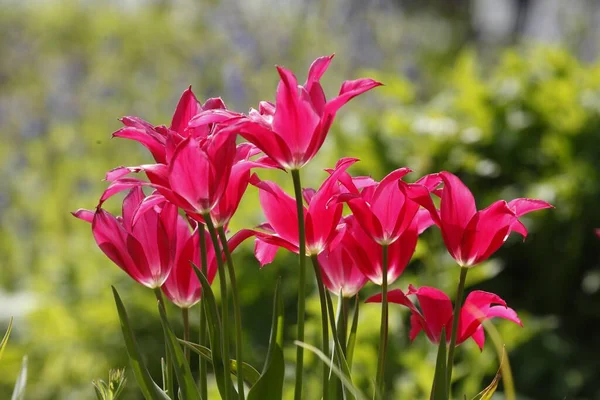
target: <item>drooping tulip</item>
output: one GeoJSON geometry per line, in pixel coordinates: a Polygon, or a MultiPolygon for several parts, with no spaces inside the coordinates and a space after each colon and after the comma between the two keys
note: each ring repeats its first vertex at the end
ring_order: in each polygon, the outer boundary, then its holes
{"type": "MultiPolygon", "coordinates": [[[[432,287],[422,287],[417,289],[410,285],[407,294],[398,289],[393,290],[388,293],[388,300],[393,303],[400,304],[411,310],[411,328],[409,336],[411,341],[415,339],[419,332],[424,331],[429,340],[434,343],[439,343],[443,327],[447,333],[452,331],[453,307],[450,299],[444,292],[432,287]],[[415,295],[419,303],[420,311],[415,305],[406,295],[415,295]]],[[[509,320],[517,324],[522,325],[515,311],[507,306],[505,301],[495,294],[483,291],[475,290],[468,295],[460,311],[456,342],[457,346],[471,337],[481,350],[483,349],[485,338],[482,322],[497,317],[509,320]]],[[[366,302],[381,302],[381,293],[369,298],[366,302]]],[[[446,336],[449,344],[450,337],[446,336]]]]}
{"type": "Polygon", "coordinates": [[[282,167],[289,170],[299,169],[311,160],[322,146],[338,110],[351,99],[381,84],[371,79],[360,79],[343,82],[338,97],[327,101],[320,82],[334,55],[327,57],[320,57],[313,62],[309,70],[307,79],[304,85],[299,85],[296,77],[292,72],[282,67],[276,67],[280,77],[275,103],[261,102],[258,110],[250,109],[249,118],[239,123],[237,128],[244,138],[253,143],[282,167]]]}
{"type": "Polygon", "coordinates": [[[525,238],[528,232],[525,226],[519,221],[520,217],[530,212],[553,207],[543,200],[522,198],[515,199],[509,202],[501,200],[494,203],[485,209],[478,211],[472,193],[457,176],[448,172],[440,172],[429,177],[430,183],[436,181],[445,183],[441,192],[440,211],[436,209],[427,190],[418,185],[405,185],[404,190],[410,198],[418,202],[430,212],[433,220],[441,229],[444,242],[449,253],[461,266],[470,267],[478,264],[486,260],[501,247],[513,230],[525,238]]]}
{"type": "MultiPolygon", "coordinates": [[[[278,247],[282,247],[298,254],[299,248],[296,201],[273,182],[256,179],[252,184],[259,188],[259,197],[267,222],[260,226],[261,231],[255,231],[257,238],[255,253],[262,266],[271,262],[278,247]]],[[[341,192],[338,180],[339,176],[357,160],[348,158],[341,160],[337,163],[336,168],[316,192],[304,190],[304,197],[308,202],[308,207],[303,207],[304,211],[306,246],[306,255],[319,255],[331,241],[341,239],[341,231],[338,227],[342,212],[342,204],[330,200],[341,192]]]]}
{"type": "Polygon", "coordinates": [[[116,217],[100,207],[93,211],[80,209],[72,214],[76,217],[91,223],[93,235],[100,249],[118,266],[138,282],[149,288],[158,288],[163,284],[170,274],[176,247],[177,237],[177,223],[178,215],[177,208],[168,202],[164,198],[160,201],[153,200],[151,207],[143,207],[146,198],[141,187],[133,187],[124,199],[122,209],[122,217],[116,217]]]}

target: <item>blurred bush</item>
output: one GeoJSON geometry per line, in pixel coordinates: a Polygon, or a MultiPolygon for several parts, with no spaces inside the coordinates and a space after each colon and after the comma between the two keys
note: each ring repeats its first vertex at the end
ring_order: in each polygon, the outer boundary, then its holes
{"type": "MultiPolygon", "coordinates": [[[[303,172],[305,183],[317,185],[337,158],[351,155],[363,159],[352,172],[380,178],[391,169],[406,165],[415,170],[414,176],[444,169],[458,173],[472,189],[481,208],[498,198],[539,197],[554,203],[556,210],[537,213],[526,221],[531,235],[524,244],[513,238],[490,262],[471,271],[469,286],[496,292],[521,314],[525,328],[498,324],[510,353],[517,390],[525,398],[596,398],[600,396],[600,343],[595,339],[600,327],[600,269],[594,228],[600,225],[600,64],[583,65],[565,50],[524,45],[482,62],[473,48],[450,45],[445,52],[428,43],[436,37],[447,39],[448,24],[417,41],[424,49],[404,54],[396,51],[421,19],[407,20],[403,30],[386,32],[394,14],[372,14],[348,36],[345,25],[327,24],[324,16],[335,14],[325,6],[300,18],[298,9],[228,8],[220,2],[202,2],[190,8],[177,8],[161,1],[105,6],[91,2],[69,1],[17,6],[9,1],[0,5],[0,160],[0,329],[15,315],[15,330],[3,359],[0,398],[9,398],[24,353],[29,356],[28,399],[93,399],[91,381],[127,363],[109,285],[119,288],[149,361],[156,366],[163,346],[152,294],[133,283],[96,249],[88,226],[68,214],[79,207],[92,208],[105,185],[101,180],[106,170],[121,164],[135,165],[151,159],[136,143],[108,139],[121,115],[137,115],[157,124],[167,122],[181,91],[191,83],[200,98],[222,95],[226,102],[242,112],[262,99],[272,99],[277,81],[273,63],[294,67],[302,81],[308,63],[318,55],[339,52],[324,82],[329,94],[336,90],[340,79],[369,75],[387,84],[343,109],[319,157],[303,172]],[[361,26],[368,28],[379,47],[361,46],[361,26]]],[[[242,290],[246,353],[254,365],[262,364],[268,339],[272,292],[277,275],[283,276],[289,337],[293,337],[295,318],[295,258],[281,251],[275,264],[259,270],[248,243],[236,256],[242,290]]],[[[435,349],[421,336],[411,345],[407,344],[407,313],[393,307],[389,383],[401,398],[424,398],[430,385],[435,349]]],[[[453,294],[458,271],[443,249],[439,233],[432,230],[424,234],[413,262],[396,286],[433,285],[453,294]]],[[[498,362],[490,342],[482,353],[470,342],[462,347],[456,374],[465,378],[455,392],[474,395],[494,373],[498,362]]],[[[370,388],[376,356],[378,309],[372,305],[362,305],[355,369],[361,387],[370,388]]],[[[247,227],[262,221],[255,192],[251,188],[231,228],[247,227]]],[[[319,343],[318,300],[313,296],[309,305],[308,341],[319,343]]],[[[317,359],[308,356],[308,399],[315,398],[319,380],[317,359]]],[[[264,175],[290,186],[287,177],[276,171],[264,175]]],[[[125,398],[137,398],[132,378],[125,398]]],[[[371,285],[364,294],[378,290],[371,285]]]]}

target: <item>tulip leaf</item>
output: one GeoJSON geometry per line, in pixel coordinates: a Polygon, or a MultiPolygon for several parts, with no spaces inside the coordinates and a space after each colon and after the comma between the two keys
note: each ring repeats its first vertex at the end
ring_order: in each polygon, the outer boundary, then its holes
{"type": "Polygon", "coordinates": [[[444,327],[441,332],[440,341],[438,348],[436,365],[430,398],[432,400],[448,400],[448,384],[446,378],[447,374],[446,355],[446,332],[444,327]]]}
{"type": "Polygon", "coordinates": [[[119,316],[120,323],[130,362],[136,381],[146,400],[170,400],[170,398],[152,379],[144,363],[137,343],[132,331],[125,307],[114,285],[112,288],[119,316]]]}
{"type": "Polygon", "coordinates": [[[163,302],[158,302],[158,307],[161,321],[167,342],[168,350],[172,356],[172,362],[179,385],[179,389],[182,397],[187,400],[200,400],[200,395],[190,368],[189,364],[186,359],[183,351],[169,323],[164,306],[163,302]]]}
{"type": "Polygon", "coordinates": [[[490,384],[483,390],[471,400],[491,400],[498,387],[500,380],[502,376],[502,369],[503,359],[501,359],[500,365],[498,370],[494,378],[490,384]]]}
{"type": "Polygon", "coordinates": [[[9,321],[9,324],[6,332],[4,336],[0,342],[0,359],[2,359],[2,356],[6,345],[10,336],[12,330],[13,324],[13,317],[11,317],[9,321]]]}
{"type": "Polygon", "coordinates": [[[228,393],[235,393],[228,367],[223,357],[223,349],[221,341],[221,324],[218,310],[214,294],[207,279],[200,269],[192,263],[195,272],[202,286],[202,296],[209,328],[209,335],[212,351],[213,367],[218,389],[221,396],[224,400],[228,398],[228,393]]]}
{"type": "Polygon", "coordinates": [[[27,377],[27,356],[24,356],[22,362],[22,366],[19,374],[17,378],[13,392],[10,400],[24,400],[25,392],[27,377]]]}
{"type": "Polygon", "coordinates": [[[279,278],[276,285],[274,299],[272,324],[268,350],[266,359],[261,376],[248,393],[247,400],[267,400],[269,399],[278,400],[282,398],[283,385],[285,365],[283,351],[283,331],[284,327],[283,316],[283,303],[281,293],[281,279],[279,278]]]}
{"type": "MultiPolygon", "coordinates": [[[[198,354],[207,361],[212,363],[212,351],[207,347],[194,343],[178,339],[180,343],[187,347],[191,350],[198,354]]],[[[249,364],[244,362],[242,365],[242,373],[244,379],[248,385],[253,386],[259,378],[260,374],[254,367],[249,364]]],[[[237,375],[238,371],[237,365],[237,361],[231,358],[230,363],[230,370],[233,374],[237,375]]]]}
{"type": "Polygon", "coordinates": [[[322,351],[315,347],[306,343],[298,341],[294,341],[294,344],[303,348],[315,354],[325,365],[329,367],[333,374],[334,374],[339,378],[346,389],[358,400],[368,400],[368,397],[357,388],[356,388],[352,382],[341,370],[338,366],[331,362],[331,361],[322,351]]]}
{"type": "Polygon", "coordinates": [[[352,366],[353,357],[357,334],[358,323],[359,313],[359,305],[360,303],[358,295],[356,295],[353,318],[350,333],[347,344],[347,360],[349,369],[351,370],[352,366]]]}
{"type": "MultiPolygon", "coordinates": [[[[340,366],[341,371],[352,384],[352,381],[349,367],[340,342],[337,334],[337,330],[335,324],[335,317],[333,309],[333,303],[329,291],[326,291],[327,308],[329,316],[330,325],[334,342],[334,354],[337,359],[340,366]]],[[[347,389],[347,385],[343,385],[345,389],[347,389]]]]}

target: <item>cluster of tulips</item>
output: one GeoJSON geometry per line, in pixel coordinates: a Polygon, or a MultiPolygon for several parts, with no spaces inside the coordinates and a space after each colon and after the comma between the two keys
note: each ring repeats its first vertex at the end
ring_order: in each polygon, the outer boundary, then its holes
{"type": "Polygon", "coordinates": [[[463,301],[466,272],[495,253],[513,231],[525,237],[528,231],[518,219],[526,213],[552,206],[541,200],[519,198],[509,202],[498,201],[479,212],[469,189],[452,172],[433,173],[410,183],[404,181],[408,168],[394,170],[378,182],[370,177],[349,175],[348,170],[358,159],[341,158],[318,189],[302,188],[300,171],[320,149],[339,109],[351,99],[382,84],[369,78],[344,82],[337,97],[327,100],[319,81],[334,56],[317,58],[310,67],[306,82],[300,85],[292,72],[278,66],[279,82],[274,103],[263,101],[246,115],[227,109],[221,98],[212,98],[201,104],[190,88],[184,91],[169,126],[155,126],[137,117],[122,117],[123,127],[112,136],[138,141],[150,151],[155,163],[116,168],[108,172],[105,179],[110,182],[95,210],[77,210],[73,215],[92,224],[92,233],[100,249],[127,274],[156,293],[166,344],[162,386],[152,380],[144,364],[118,293],[114,290],[123,331],[136,380],[146,399],[207,399],[206,362],[211,362],[222,399],[277,399],[282,397],[283,370],[281,301],[276,292],[269,350],[262,374],[244,362],[242,344],[242,319],[232,250],[249,237],[255,241],[255,255],[261,266],[271,263],[280,247],[298,254],[298,306],[295,371],[295,400],[303,398],[303,357],[306,347],[323,358],[322,399],[365,397],[352,385],[351,370],[358,313],[358,292],[369,281],[381,287],[381,292],[366,301],[381,304],[381,324],[378,363],[374,376],[374,397],[387,398],[384,379],[388,338],[388,303],[397,303],[411,310],[410,340],[423,331],[431,342],[439,344],[432,399],[449,399],[455,347],[472,337],[480,348],[484,346],[483,320],[499,317],[521,324],[517,314],[496,294],[474,290],[463,301]],[[388,290],[389,285],[398,279],[412,258],[420,233],[434,225],[439,228],[448,251],[458,264],[459,285],[454,306],[447,295],[433,287],[388,290]],[[306,259],[311,260],[321,305],[322,338],[319,349],[304,342],[306,259]],[[249,184],[257,187],[266,222],[257,227],[232,234],[227,228],[249,184]],[[272,181],[261,180],[255,171],[275,168],[290,174],[294,185],[294,197],[288,194],[272,181]],[[176,338],[168,322],[162,294],[183,311],[184,339],[176,338]],[[189,309],[200,302],[201,343],[191,343],[189,336],[189,309]],[[102,207],[107,198],[126,190],[121,215],[114,216],[102,207]],[[188,350],[201,354],[199,378],[191,376],[188,350]],[[210,286],[218,272],[221,298],[219,308],[210,286]],[[235,331],[235,356],[230,359],[232,321],[235,331]],[[348,320],[349,299],[355,298],[353,321],[348,320]],[[343,305],[335,316],[331,293],[343,305]],[[344,204],[351,213],[344,215],[344,204]]]}

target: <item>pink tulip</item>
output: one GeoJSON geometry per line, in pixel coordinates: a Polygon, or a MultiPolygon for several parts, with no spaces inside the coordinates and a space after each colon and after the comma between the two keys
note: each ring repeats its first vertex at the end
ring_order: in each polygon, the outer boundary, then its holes
{"type": "MultiPolygon", "coordinates": [[[[257,238],[255,254],[262,266],[272,262],[278,247],[282,247],[298,254],[299,249],[297,212],[295,199],[290,196],[274,183],[269,181],[262,181],[257,178],[252,184],[259,188],[259,199],[267,220],[266,224],[261,225],[262,231],[255,231],[257,238]]],[[[331,202],[332,198],[340,193],[339,177],[351,165],[358,160],[349,158],[345,158],[338,162],[335,169],[317,191],[305,190],[304,195],[309,207],[304,207],[304,213],[306,232],[306,252],[308,256],[320,254],[329,244],[341,238],[341,231],[338,226],[343,208],[341,203],[331,202]]]]}
{"type": "Polygon", "coordinates": [[[338,110],[351,99],[381,84],[371,79],[361,79],[343,82],[338,97],[327,101],[320,83],[320,79],[327,69],[333,56],[317,58],[310,67],[307,80],[304,85],[299,85],[296,78],[292,72],[282,67],[276,67],[281,79],[277,89],[276,104],[261,102],[258,110],[251,109],[249,118],[239,123],[237,128],[242,136],[255,145],[284,169],[299,169],[311,160],[321,147],[338,110]]]}
{"type": "Polygon", "coordinates": [[[121,122],[126,126],[113,133],[113,137],[119,137],[134,140],[139,142],[149,150],[157,163],[165,164],[168,163],[177,145],[186,138],[190,136],[197,137],[206,137],[209,133],[209,126],[206,125],[198,127],[188,127],[190,120],[195,116],[203,111],[217,109],[224,110],[227,108],[220,98],[216,98],[208,99],[204,105],[200,105],[190,87],[184,91],[180,99],[172,119],[170,127],[163,126],[154,126],[147,122],[137,117],[128,116],[121,119],[121,122]]]}
{"type": "Polygon", "coordinates": [[[359,267],[360,260],[356,258],[352,248],[355,244],[347,228],[342,235],[342,238],[337,246],[328,246],[318,255],[318,259],[322,274],[323,283],[333,294],[340,295],[344,297],[352,297],[358,293],[368,280],[359,267]]]}
{"type": "Polygon", "coordinates": [[[124,199],[122,209],[122,217],[116,217],[98,206],[95,212],[81,209],[73,213],[74,216],[91,223],[94,237],[101,250],[116,264],[138,282],[147,287],[152,288],[160,287],[170,275],[177,239],[177,221],[178,217],[177,208],[162,198],[157,201],[157,196],[145,197],[141,187],[134,187],[124,199]],[[149,207],[143,206],[146,201],[150,201],[153,205],[149,207]]]}
{"type": "Polygon", "coordinates": [[[420,207],[418,203],[407,197],[404,191],[399,188],[400,178],[412,171],[406,167],[391,172],[378,183],[370,184],[361,189],[348,173],[343,175],[339,178],[347,190],[347,193],[339,195],[337,201],[346,202],[366,234],[381,245],[389,245],[395,242],[411,225],[420,207]]]}
{"type": "MultiPolygon", "coordinates": [[[[430,287],[423,287],[416,289],[411,285],[407,294],[416,296],[420,306],[420,311],[407,296],[399,288],[388,292],[388,300],[393,303],[401,304],[411,310],[411,330],[409,336],[412,342],[420,331],[424,331],[431,342],[439,343],[443,327],[447,333],[452,331],[453,307],[450,298],[440,290],[430,287]]],[[[507,306],[505,301],[495,294],[483,291],[475,290],[468,295],[460,311],[456,345],[461,344],[471,337],[481,350],[483,349],[485,338],[482,322],[497,317],[506,319],[523,326],[515,311],[507,306]]],[[[369,298],[366,302],[381,302],[381,293],[369,298]]],[[[449,334],[446,341],[450,342],[449,334]]]]}
{"type": "MultiPolygon", "coordinates": [[[[171,273],[162,286],[162,290],[168,299],[180,308],[189,308],[196,304],[201,298],[201,285],[191,264],[193,262],[199,269],[201,266],[199,235],[196,221],[192,222],[195,229],[191,231],[186,221],[180,216],[178,221],[177,232],[177,247],[171,273]]],[[[205,235],[207,255],[207,279],[212,284],[217,271],[217,265],[214,248],[210,237],[206,232],[205,235]]],[[[233,236],[228,242],[230,251],[234,251],[237,246],[248,236],[238,235],[233,236]]]]}
{"type": "Polygon", "coordinates": [[[478,211],[472,193],[456,176],[448,172],[442,172],[426,177],[428,185],[432,186],[443,182],[444,186],[441,192],[440,211],[436,210],[428,191],[423,185],[416,184],[400,186],[402,190],[412,199],[418,202],[430,212],[433,220],[441,229],[444,242],[450,254],[461,266],[468,267],[473,266],[487,259],[501,247],[513,230],[526,238],[528,229],[518,220],[522,216],[533,211],[554,207],[545,201],[534,199],[519,198],[508,202],[501,200],[494,203],[484,210],[478,211]]]}
{"type": "MultiPolygon", "coordinates": [[[[378,243],[369,235],[364,230],[358,222],[354,215],[346,217],[347,230],[347,248],[352,257],[355,261],[357,268],[372,282],[378,285],[382,285],[383,277],[382,273],[383,253],[382,245],[378,243]]],[[[404,231],[397,240],[388,246],[387,283],[391,284],[396,281],[403,272],[410,261],[415,251],[419,235],[431,225],[434,224],[428,214],[422,209],[413,220],[409,228],[404,231]]]]}

